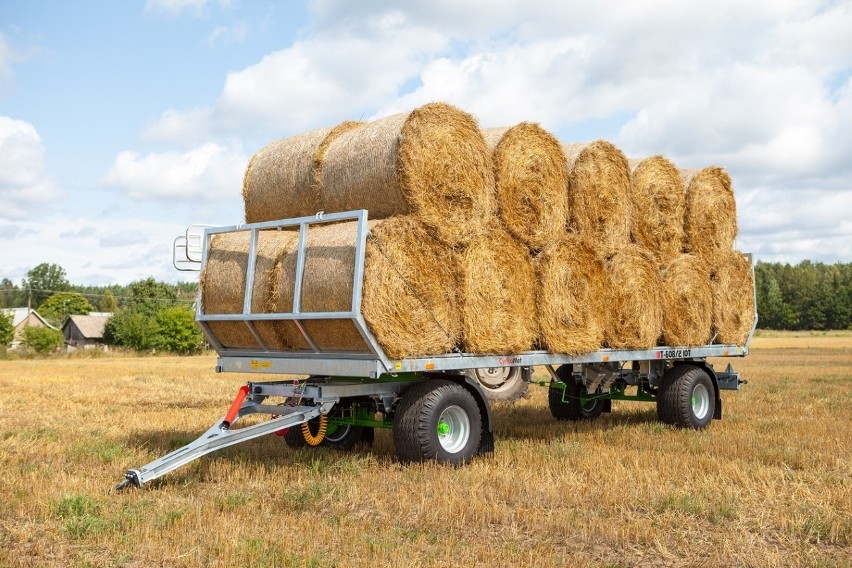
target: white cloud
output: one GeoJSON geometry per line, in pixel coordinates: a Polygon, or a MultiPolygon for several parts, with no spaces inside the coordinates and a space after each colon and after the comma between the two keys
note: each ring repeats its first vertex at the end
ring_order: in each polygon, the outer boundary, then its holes
{"type": "Polygon", "coordinates": [[[196,17],[205,15],[208,8],[211,4],[216,4],[222,7],[227,7],[231,4],[230,0],[147,0],[144,9],[146,13],[151,13],[171,17],[176,17],[188,12],[196,17]]]}
{"type": "MultiPolygon", "coordinates": [[[[215,103],[194,108],[168,110],[144,132],[148,139],[188,145],[224,136],[240,136],[247,146],[347,119],[368,119],[410,109],[434,99],[451,102],[475,114],[484,126],[508,125],[523,120],[538,121],[568,142],[608,136],[632,156],[664,153],[685,168],[719,163],[732,171],[741,205],[742,242],[756,252],[781,258],[786,250],[816,259],[849,258],[848,231],[839,229],[849,215],[852,168],[852,14],[850,1],[820,3],[810,0],[723,0],[710,4],[685,4],[676,0],[618,1],[602,4],[540,0],[414,0],[402,4],[391,0],[316,0],[310,3],[313,20],[296,42],[228,75],[215,103]],[[807,210],[806,222],[790,213],[807,210]],[[803,209],[795,198],[810,200],[803,209]]],[[[226,30],[213,32],[210,44],[223,40],[226,30]]],[[[144,161],[136,154],[124,157],[132,165],[144,161]]]]}
{"type": "Polygon", "coordinates": [[[21,218],[36,213],[37,207],[39,215],[49,209],[53,201],[63,194],[47,174],[42,141],[34,126],[27,122],[0,115],[0,200],[3,204],[0,214],[0,218],[21,218]]]}
{"type": "Polygon", "coordinates": [[[198,277],[196,273],[178,273],[171,265],[171,248],[174,237],[184,232],[185,227],[158,219],[148,219],[62,215],[54,214],[35,220],[23,220],[17,223],[19,229],[15,234],[3,236],[3,270],[1,276],[18,283],[28,270],[42,262],[56,263],[65,268],[70,282],[84,284],[99,284],[126,283],[151,276],[161,280],[172,282],[198,277]],[[67,244],[69,231],[75,233],[72,247],[67,244]],[[117,245],[108,247],[99,246],[100,240],[117,245]]]}
{"type": "Polygon", "coordinates": [[[346,119],[358,119],[393,100],[407,81],[417,77],[428,55],[443,50],[447,45],[445,36],[438,30],[430,30],[411,23],[397,12],[369,18],[354,28],[327,35],[320,34],[269,54],[253,65],[227,75],[222,93],[214,105],[182,111],[170,109],[142,133],[149,139],[197,143],[204,136],[239,133],[260,135],[266,139],[325,125],[346,119]]]}
{"type": "Polygon", "coordinates": [[[133,197],[139,199],[186,200],[212,200],[238,193],[241,187],[247,158],[238,146],[223,146],[212,142],[184,152],[149,153],[145,155],[130,151],[120,152],[103,180],[105,184],[120,187],[133,197]]]}

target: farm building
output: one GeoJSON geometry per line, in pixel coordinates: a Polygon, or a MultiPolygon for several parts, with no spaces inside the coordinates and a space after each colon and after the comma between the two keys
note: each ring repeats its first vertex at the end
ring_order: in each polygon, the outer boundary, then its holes
{"type": "Polygon", "coordinates": [[[49,323],[36,311],[27,307],[11,308],[2,310],[3,315],[7,316],[11,315],[14,329],[14,337],[11,345],[14,346],[22,342],[24,330],[28,327],[47,327],[53,329],[57,329],[49,323]]]}
{"type": "Polygon", "coordinates": [[[65,342],[69,347],[84,348],[103,344],[104,329],[112,314],[104,312],[93,312],[88,315],[70,315],[63,325],[62,330],[65,342]]]}

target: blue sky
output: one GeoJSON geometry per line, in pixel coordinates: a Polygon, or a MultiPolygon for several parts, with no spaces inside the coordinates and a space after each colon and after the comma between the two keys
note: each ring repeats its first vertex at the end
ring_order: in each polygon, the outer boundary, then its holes
{"type": "Polygon", "coordinates": [[[450,102],[475,115],[483,126],[504,126],[527,120],[539,122],[567,143],[607,137],[633,158],[662,153],[683,167],[724,165],[734,177],[741,231],[738,247],[766,260],[852,261],[852,10],[850,3],[787,0],[721,1],[708,5],[663,0],[594,2],[413,0],[403,3],[388,0],[287,2],[191,0],[152,0],[136,2],[0,2],[0,276],[18,281],[39,262],[58,262],[74,283],[124,283],[151,275],[171,282],[188,277],[171,269],[171,240],[190,223],[233,224],[242,221],[241,178],[250,155],[270,141],[348,119],[368,119],[410,109],[435,99],[450,102]]]}

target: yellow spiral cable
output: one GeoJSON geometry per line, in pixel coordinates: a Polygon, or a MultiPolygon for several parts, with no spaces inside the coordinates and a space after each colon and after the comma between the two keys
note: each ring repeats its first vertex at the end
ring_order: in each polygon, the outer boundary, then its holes
{"type": "Polygon", "coordinates": [[[324,440],[326,432],[328,420],[328,416],[324,414],[320,416],[318,433],[315,435],[311,434],[309,426],[307,422],[301,425],[301,430],[306,443],[311,446],[317,446],[324,440]]]}

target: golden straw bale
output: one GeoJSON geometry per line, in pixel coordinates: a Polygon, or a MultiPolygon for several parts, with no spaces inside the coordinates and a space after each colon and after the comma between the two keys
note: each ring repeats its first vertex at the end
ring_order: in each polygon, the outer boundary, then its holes
{"type": "Polygon", "coordinates": [[[502,226],[495,224],[474,239],[467,248],[458,254],[461,276],[462,330],[464,350],[471,353],[516,353],[531,350],[537,338],[536,289],[536,279],[530,252],[523,244],[516,241],[502,226]]]}
{"type": "MultiPolygon", "coordinates": [[[[239,232],[218,234],[212,237],[205,267],[200,279],[202,309],[204,314],[235,314],[243,312],[250,234],[248,230],[239,232]]],[[[294,247],[296,242],[293,234],[279,231],[261,231],[258,235],[257,253],[252,291],[251,312],[264,314],[270,296],[272,272],[278,258],[294,247]]],[[[261,348],[245,323],[240,322],[208,322],[210,330],[223,346],[234,348],[261,348]]],[[[269,348],[278,349],[287,348],[275,330],[276,326],[269,321],[256,321],[255,328],[269,348]]]]}
{"type": "Polygon", "coordinates": [[[559,141],[551,134],[536,124],[524,122],[510,128],[484,129],[485,141],[493,151],[494,166],[499,217],[511,235],[532,249],[539,249],[564,235],[568,219],[567,191],[568,177],[566,158],[559,141]]]}
{"type": "Polygon", "coordinates": [[[700,257],[712,265],[721,261],[715,257],[728,253],[732,248],[737,232],[736,203],[730,177],[725,170],[719,167],[709,167],[698,170],[685,170],[681,172],[686,190],[686,197],[684,223],[685,238],[684,243],[684,250],[700,257]]]}
{"type": "Polygon", "coordinates": [[[662,330],[662,312],[663,292],[662,279],[653,257],[642,247],[631,244],[620,250],[607,261],[609,317],[605,333],[606,344],[613,348],[642,349],[656,346],[662,330]]]}
{"type": "Polygon", "coordinates": [[[333,139],[348,131],[358,127],[362,123],[347,121],[332,128],[323,128],[274,142],[264,147],[251,158],[245,173],[243,188],[243,196],[246,222],[250,223],[312,215],[324,208],[319,189],[319,170],[324,152],[333,139]]]}
{"type": "Polygon", "coordinates": [[[619,149],[607,141],[599,140],[588,144],[568,144],[564,146],[569,170],[569,186],[568,193],[569,225],[571,229],[595,241],[609,254],[630,243],[632,212],[630,197],[630,172],[627,159],[619,149]]]}
{"type": "Polygon", "coordinates": [[[547,248],[536,258],[535,263],[539,283],[538,296],[539,327],[543,347],[552,352],[578,355],[599,349],[603,342],[605,328],[607,324],[607,276],[603,260],[591,242],[573,234],[569,234],[547,248]]]}
{"type": "Polygon", "coordinates": [[[729,344],[744,345],[752,329],[756,316],[754,300],[754,283],[752,267],[748,258],[738,251],[729,251],[718,255],[712,271],[713,305],[713,326],[716,335],[715,342],[721,344],[729,344]]]}
{"type": "Polygon", "coordinates": [[[646,248],[655,257],[659,267],[664,268],[682,253],[684,234],[684,216],[686,197],[682,178],[676,166],[665,157],[657,155],[641,160],[631,160],[631,196],[633,211],[633,224],[632,241],[646,248]]]}
{"type": "Polygon", "coordinates": [[[713,307],[713,295],[709,268],[704,261],[694,255],[682,254],[670,263],[663,273],[664,312],[662,334],[664,344],[672,346],[691,346],[704,345],[710,342],[713,307]]]}
{"type": "Polygon", "coordinates": [[[367,208],[373,220],[400,214],[410,214],[433,229],[440,239],[451,245],[464,244],[489,221],[495,209],[494,180],[489,150],[474,118],[458,109],[444,103],[431,103],[404,114],[394,115],[371,122],[339,137],[329,145],[321,166],[321,190],[326,212],[367,208]]]}
{"type": "MultiPolygon", "coordinates": [[[[439,354],[451,351],[459,341],[460,319],[456,290],[456,270],[451,253],[431,236],[423,225],[413,218],[401,217],[371,221],[365,254],[365,267],[361,311],[371,331],[387,355],[392,358],[439,354]]],[[[301,312],[350,311],[352,302],[357,222],[310,227],[308,234],[301,299],[301,312]]],[[[367,347],[351,320],[304,320],[304,327],[320,349],[332,351],[366,351],[367,347]]],[[[292,312],[296,262],[296,254],[294,250],[277,262],[270,311],[292,312]]],[[[281,330],[287,342],[301,349],[309,349],[299,330],[292,326],[281,330]]]]}

